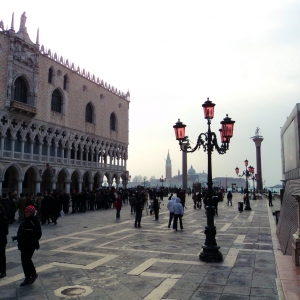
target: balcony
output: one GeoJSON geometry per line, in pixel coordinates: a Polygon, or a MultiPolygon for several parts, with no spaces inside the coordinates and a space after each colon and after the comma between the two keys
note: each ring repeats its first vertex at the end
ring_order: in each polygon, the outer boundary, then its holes
{"type": "Polygon", "coordinates": [[[36,107],[30,105],[17,101],[11,101],[10,104],[9,110],[12,111],[24,114],[30,117],[34,117],[36,115],[37,111],[36,107]]]}

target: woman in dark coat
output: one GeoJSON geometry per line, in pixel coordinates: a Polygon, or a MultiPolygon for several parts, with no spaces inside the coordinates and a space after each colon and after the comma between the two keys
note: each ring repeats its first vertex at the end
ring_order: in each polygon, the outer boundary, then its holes
{"type": "Polygon", "coordinates": [[[155,194],[153,196],[153,209],[155,216],[155,220],[158,220],[159,218],[159,203],[157,198],[155,194]]]}

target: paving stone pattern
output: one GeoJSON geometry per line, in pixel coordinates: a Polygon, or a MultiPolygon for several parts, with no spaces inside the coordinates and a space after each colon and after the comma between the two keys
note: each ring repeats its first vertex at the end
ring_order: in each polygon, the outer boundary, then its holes
{"type": "Polygon", "coordinates": [[[280,299],[276,282],[277,276],[271,233],[271,226],[275,226],[267,199],[251,201],[252,211],[238,212],[237,203],[243,197],[239,194],[234,194],[232,207],[227,205],[225,200],[219,204],[219,216],[214,217],[217,230],[217,242],[224,257],[223,263],[205,263],[199,261],[199,255],[205,240],[206,215],[204,208],[194,210],[191,197],[187,197],[185,213],[183,220],[184,229],[176,231],[167,228],[168,217],[167,198],[163,200],[158,221],[154,221],[154,215],[144,215],[142,219],[142,228],[134,228],[134,217],[128,205],[123,206],[120,220],[116,220],[116,213],[114,209],[71,214],[59,219],[56,227],[52,224],[42,226],[43,234],[40,244],[40,250],[36,251],[33,258],[39,277],[33,285],[20,287],[23,277],[19,251],[10,238],[16,234],[18,223],[10,226],[9,241],[7,248],[7,277],[0,279],[0,299],[128,299],[132,300],[141,299],[152,300],[165,299],[180,299],[184,300],[209,299],[232,299],[280,299]],[[70,288],[66,292],[78,292],[89,286],[93,291],[87,295],[56,295],[57,290],[64,287],[70,288]]]}

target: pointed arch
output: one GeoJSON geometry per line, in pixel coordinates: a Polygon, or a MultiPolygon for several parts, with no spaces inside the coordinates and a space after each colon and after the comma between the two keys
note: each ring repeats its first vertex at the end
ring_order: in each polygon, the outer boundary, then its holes
{"type": "Polygon", "coordinates": [[[115,113],[113,111],[110,116],[110,130],[117,131],[117,118],[115,113]]]}
{"type": "Polygon", "coordinates": [[[51,66],[48,70],[48,83],[53,84],[54,84],[55,72],[54,68],[51,66]]]}
{"type": "Polygon", "coordinates": [[[93,104],[91,103],[93,102],[89,102],[86,106],[85,115],[85,120],[88,124],[89,123],[95,124],[95,116],[94,111],[95,113],[95,108],[93,104]]]}
{"type": "Polygon", "coordinates": [[[51,110],[56,112],[64,114],[64,108],[65,106],[63,94],[59,89],[55,89],[52,94],[51,101],[51,110]]]}
{"type": "Polygon", "coordinates": [[[63,78],[63,89],[67,91],[69,91],[69,78],[68,74],[65,74],[63,78]]]}
{"type": "Polygon", "coordinates": [[[28,97],[30,89],[27,80],[22,76],[18,76],[20,77],[17,77],[14,83],[14,95],[13,99],[16,101],[26,104],[28,103],[28,97]]]}

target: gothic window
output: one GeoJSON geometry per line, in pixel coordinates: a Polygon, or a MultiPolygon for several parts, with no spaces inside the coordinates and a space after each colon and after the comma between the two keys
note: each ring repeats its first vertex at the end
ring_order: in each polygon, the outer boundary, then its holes
{"type": "Polygon", "coordinates": [[[69,80],[68,75],[65,75],[63,78],[63,89],[68,91],[69,89],[69,80]]]}
{"type": "Polygon", "coordinates": [[[15,82],[14,91],[14,100],[19,102],[26,103],[27,103],[27,86],[24,80],[20,77],[18,77],[15,82]]]}
{"type": "Polygon", "coordinates": [[[116,120],[116,115],[113,113],[111,113],[110,118],[110,130],[117,131],[116,120]]]}
{"type": "Polygon", "coordinates": [[[62,97],[59,91],[58,90],[57,88],[56,90],[54,90],[52,94],[51,105],[51,110],[59,113],[62,113],[62,97]]]}
{"type": "Polygon", "coordinates": [[[53,81],[54,71],[52,67],[50,67],[48,71],[48,83],[52,83],[53,85],[53,81]]]}
{"type": "Polygon", "coordinates": [[[85,121],[89,123],[93,123],[93,108],[91,103],[88,103],[86,107],[85,120],[85,121]]]}

